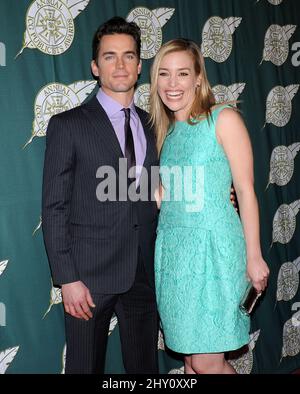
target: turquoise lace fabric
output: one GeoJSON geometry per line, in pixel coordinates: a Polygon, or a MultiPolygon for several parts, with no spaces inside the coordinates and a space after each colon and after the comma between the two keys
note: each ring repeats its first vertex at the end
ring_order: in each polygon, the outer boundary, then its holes
{"type": "Polygon", "coordinates": [[[166,138],[161,154],[161,178],[165,190],[160,212],[155,253],[155,273],[157,300],[162,328],[167,346],[177,352],[187,354],[222,352],[237,349],[249,342],[249,318],[240,312],[239,303],[247,286],[246,269],[246,253],[244,236],[240,219],[230,201],[230,190],[232,179],[229,163],[221,145],[217,141],[215,133],[215,125],[218,114],[226,105],[215,109],[210,120],[204,119],[194,126],[184,122],[176,122],[166,138]]]}

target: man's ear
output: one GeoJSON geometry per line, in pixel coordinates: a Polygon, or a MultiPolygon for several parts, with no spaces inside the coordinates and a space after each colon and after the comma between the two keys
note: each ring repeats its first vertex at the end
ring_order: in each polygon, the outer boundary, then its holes
{"type": "Polygon", "coordinates": [[[92,72],[95,77],[99,77],[99,72],[98,67],[95,61],[96,60],[92,60],[91,64],[91,68],[92,72]]]}
{"type": "Polygon", "coordinates": [[[142,66],[142,60],[140,59],[138,66],[138,74],[142,73],[141,72],[142,66]]]}

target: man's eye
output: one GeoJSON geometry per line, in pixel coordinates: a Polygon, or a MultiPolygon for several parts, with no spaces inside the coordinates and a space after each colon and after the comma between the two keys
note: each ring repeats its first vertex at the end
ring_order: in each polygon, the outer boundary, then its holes
{"type": "Polygon", "coordinates": [[[106,55],[104,59],[108,61],[113,59],[113,55],[108,55],[107,57],[106,55]]]}

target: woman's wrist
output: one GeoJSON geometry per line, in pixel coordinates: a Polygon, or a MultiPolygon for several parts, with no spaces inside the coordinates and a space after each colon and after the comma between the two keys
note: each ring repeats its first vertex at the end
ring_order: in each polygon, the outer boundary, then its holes
{"type": "Polygon", "coordinates": [[[247,263],[248,265],[252,263],[254,263],[262,259],[262,254],[259,252],[254,253],[248,254],[247,252],[247,263]]]}

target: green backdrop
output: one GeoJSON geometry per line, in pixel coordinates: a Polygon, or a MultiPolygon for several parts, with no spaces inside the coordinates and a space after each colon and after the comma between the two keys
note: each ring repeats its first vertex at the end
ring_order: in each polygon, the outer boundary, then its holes
{"type": "MultiPolygon", "coordinates": [[[[0,0],[0,109],[1,113],[0,178],[0,373],[61,373],[63,369],[64,327],[60,293],[52,285],[40,227],[41,186],[46,127],[51,116],[79,104],[92,94],[95,84],[90,72],[91,42],[93,33],[102,22],[116,14],[136,21],[142,29],[143,70],[136,96],[136,104],[146,109],[149,92],[149,70],[153,57],[163,42],[176,37],[188,37],[201,44],[205,58],[209,79],[218,100],[233,99],[241,101],[240,106],[252,140],[255,159],[255,182],[261,213],[261,237],[264,256],[271,269],[270,281],[267,291],[253,315],[249,348],[246,352],[234,355],[233,362],[239,373],[286,373],[300,367],[300,294],[299,289],[300,251],[300,185],[300,91],[300,0],[72,0],[0,0]]],[[[121,360],[117,321],[113,318],[109,338],[106,373],[124,372],[121,360]]],[[[161,372],[182,373],[183,360],[165,352],[161,333],[158,341],[161,372]]]]}

